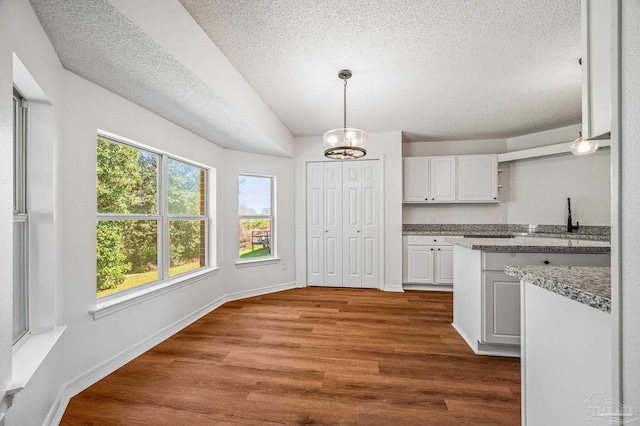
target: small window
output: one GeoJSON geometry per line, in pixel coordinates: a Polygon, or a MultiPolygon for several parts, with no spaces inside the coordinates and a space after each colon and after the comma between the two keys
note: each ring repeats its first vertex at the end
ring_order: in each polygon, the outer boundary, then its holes
{"type": "Polygon", "coordinates": [[[14,150],[13,233],[13,328],[12,335],[14,344],[29,332],[29,283],[28,279],[29,231],[29,219],[27,197],[27,130],[28,104],[18,91],[14,89],[13,96],[13,138],[14,150]]]}
{"type": "Polygon", "coordinates": [[[147,284],[161,281],[208,266],[207,253],[208,218],[207,211],[207,169],[171,157],[166,154],[153,152],[103,137],[97,139],[97,296],[101,297],[128,290],[147,284]]]}
{"type": "Polygon", "coordinates": [[[244,259],[267,257],[273,257],[274,239],[273,227],[274,221],[273,209],[274,177],[247,175],[239,175],[239,258],[244,259]]]}

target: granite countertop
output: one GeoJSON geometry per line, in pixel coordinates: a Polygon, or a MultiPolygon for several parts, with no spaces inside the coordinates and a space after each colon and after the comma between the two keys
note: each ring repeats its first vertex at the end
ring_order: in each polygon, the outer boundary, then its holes
{"type": "Polygon", "coordinates": [[[610,253],[611,249],[610,244],[604,241],[591,241],[551,238],[520,237],[506,238],[468,238],[452,237],[444,240],[458,246],[474,250],[494,252],[503,252],[564,253],[610,253]]]}
{"type": "Polygon", "coordinates": [[[610,237],[610,227],[604,226],[582,226],[577,232],[567,233],[565,227],[557,225],[500,224],[403,224],[403,235],[423,235],[446,236],[464,236],[469,235],[478,236],[489,235],[494,236],[498,235],[511,236],[527,236],[545,238],[556,238],[590,240],[605,241],[609,241],[610,237]]]}
{"type": "Polygon", "coordinates": [[[582,303],[610,314],[611,308],[611,267],[548,266],[508,266],[504,267],[506,274],[582,303]]]}

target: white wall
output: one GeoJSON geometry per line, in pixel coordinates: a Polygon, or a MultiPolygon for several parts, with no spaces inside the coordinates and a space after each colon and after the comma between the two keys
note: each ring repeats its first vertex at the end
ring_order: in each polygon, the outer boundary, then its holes
{"type": "Polygon", "coordinates": [[[621,198],[621,228],[622,232],[621,251],[622,267],[621,272],[622,348],[621,361],[623,402],[625,406],[634,408],[635,419],[640,411],[640,320],[640,287],[638,283],[640,276],[640,228],[637,224],[640,216],[640,169],[637,164],[640,157],[640,145],[637,138],[640,133],[640,44],[640,28],[637,21],[640,16],[640,2],[633,0],[621,0],[621,38],[620,83],[621,87],[620,102],[620,144],[621,166],[620,180],[621,198]]]}
{"type": "MultiPolygon", "coordinates": [[[[508,194],[508,222],[516,224],[544,224],[565,225],[567,221],[567,198],[571,198],[573,222],[578,221],[583,225],[596,225],[609,226],[611,222],[610,209],[611,157],[609,148],[602,148],[593,155],[575,156],[569,153],[514,161],[500,164],[500,168],[509,165],[508,194]]],[[[578,124],[507,139],[508,152],[571,141],[578,137],[581,125],[578,124]]]]}
{"type": "MultiPolygon", "coordinates": [[[[62,98],[62,67],[55,53],[27,0],[0,2],[0,234],[0,396],[0,413],[6,411],[8,402],[4,395],[12,382],[12,261],[12,191],[13,171],[12,112],[11,94],[13,83],[13,54],[16,53],[38,83],[48,99],[55,105],[60,105],[62,98]]],[[[54,107],[54,116],[55,124],[50,130],[54,141],[61,140],[61,108],[54,107]]],[[[59,303],[61,289],[57,288],[50,296],[52,305],[59,303]]],[[[56,281],[59,277],[59,269],[46,271],[49,281],[56,281]]],[[[55,155],[57,147],[50,151],[55,155]]],[[[59,228],[53,232],[59,233],[59,228]]],[[[34,412],[39,410],[34,406],[34,412]]]]}
{"type": "Polygon", "coordinates": [[[567,221],[567,198],[571,197],[572,215],[573,221],[579,221],[581,225],[598,225],[609,226],[611,222],[610,215],[610,149],[600,149],[595,154],[586,156],[575,156],[571,154],[565,154],[515,161],[510,163],[508,190],[508,218],[510,223],[523,224],[547,224],[564,225],[567,221]]]}
{"type": "Polygon", "coordinates": [[[227,270],[226,276],[234,286],[228,288],[228,292],[247,291],[255,288],[257,284],[270,285],[285,283],[295,286],[294,243],[294,207],[292,201],[294,190],[294,159],[267,156],[235,151],[227,151],[225,156],[226,170],[225,174],[226,178],[224,197],[227,206],[224,227],[227,254],[221,266],[227,270]],[[238,211],[238,177],[240,173],[274,176],[276,181],[275,225],[275,246],[280,262],[270,263],[266,265],[246,267],[235,266],[235,262],[238,258],[238,249],[239,230],[237,217],[238,211]]]}
{"type": "MultiPolygon", "coordinates": [[[[566,154],[499,163],[499,186],[499,204],[403,204],[403,224],[428,223],[459,224],[470,223],[486,224],[501,223],[524,224],[566,224],[567,212],[566,198],[571,197],[573,218],[583,225],[610,225],[610,150],[604,147],[594,155],[580,157],[566,154]]],[[[459,155],[509,152],[570,141],[577,138],[580,124],[512,138],[484,141],[416,142],[403,144],[403,156],[459,155]]]]}
{"type": "MultiPolygon", "coordinates": [[[[402,287],[402,167],[401,151],[402,137],[401,132],[389,132],[385,133],[369,133],[367,159],[382,159],[384,166],[383,174],[384,178],[384,242],[383,253],[384,271],[383,284],[385,290],[394,291],[401,291],[402,287]]],[[[306,284],[305,231],[306,224],[305,217],[305,187],[306,161],[310,160],[321,161],[325,159],[323,155],[323,142],[321,136],[295,137],[295,190],[296,280],[300,285],[306,284]]]]}
{"type": "Polygon", "coordinates": [[[50,159],[56,172],[54,201],[56,208],[53,220],[57,250],[53,271],[48,271],[49,283],[54,289],[55,325],[66,325],[67,329],[24,389],[15,396],[12,407],[8,408],[6,398],[0,405],[0,412],[7,411],[7,425],[42,425],[63,385],[86,386],[132,355],[131,351],[179,323],[227,294],[236,297],[293,286],[294,272],[292,265],[284,272],[279,262],[241,269],[234,266],[238,251],[237,208],[237,172],[275,175],[277,182],[277,205],[278,253],[286,261],[294,258],[294,207],[290,201],[293,195],[294,159],[256,155],[225,150],[63,69],[27,0],[0,1],[0,94],[0,155],[0,285],[0,394],[4,395],[11,383],[12,366],[11,321],[12,160],[11,123],[12,52],[16,52],[54,106],[53,131],[56,146],[50,159]],[[215,168],[217,173],[216,222],[218,264],[222,268],[217,274],[160,295],[97,320],[88,313],[95,305],[96,129],[102,129],[215,168]]]}

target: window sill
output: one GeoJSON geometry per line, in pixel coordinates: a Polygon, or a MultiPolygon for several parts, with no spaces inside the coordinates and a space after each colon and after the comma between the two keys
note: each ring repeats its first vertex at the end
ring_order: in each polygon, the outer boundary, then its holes
{"type": "Polygon", "coordinates": [[[238,268],[252,267],[278,263],[281,259],[278,257],[268,257],[268,258],[248,260],[239,260],[235,262],[235,266],[238,268]]]}
{"type": "Polygon", "coordinates": [[[32,334],[25,338],[23,342],[13,350],[12,359],[12,384],[5,394],[9,395],[13,395],[21,391],[27,384],[61,336],[66,327],[61,326],[49,331],[32,334]]]}
{"type": "Polygon", "coordinates": [[[220,268],[208,268],[204,270],[195,272],[187,276],[174,278],[155,285],[143,288],[138,291],[114,297],[104,301],[98,301],[95,308],[89,311],[93,316],[94,320],[107,316],[150,299],[182,287],[217,274],[220,268]]]}

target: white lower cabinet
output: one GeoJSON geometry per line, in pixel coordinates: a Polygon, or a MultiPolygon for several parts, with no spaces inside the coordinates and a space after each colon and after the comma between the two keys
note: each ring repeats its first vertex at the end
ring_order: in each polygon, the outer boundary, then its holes
{"type": "Polygon", "coordinates": [[[450,286],[453,282],[453,248],[452,244],[446,242],[444,236],[404,236],[403,241],[404,252],[403,255],[403,283],[407,284],[430,285],[436,286],[441,285],[450,286]]]}
{"type": "Polygon", "coordinates": [[[481,343],[519,346],[521,342],[520,329],[520,281],[503,273],[505,265],[598,266],[610,266],[610,258],[608,254],[537,253],[488,253],[483,254],[482,275],[482,320],[481,343]]]}
{"type": "Polygon", "coordinates": [[[407,281],[413,283],[433,284],[435,276],[434,273],[434,248],[427,246],[407,246],[407,281]]]}
{"type": "Polygon", "coordinates": [[[453,284],[453,246],[441,246],[436,248],[435,255],[435,263],[436,275],[435,282],[439,284],[453,284]]]}
{"type": "Polygon", "coordinates": [[[508,276],[504,273],[492,272],[483,272],[484,322],[482,341],[490,343],[520,345],[520,311],[519,307],[520,299],[520,282],[512,277],[508,276]]]}
{"type": "Polygon", "coordinates": [[[453,326],[477,354],[505,356],[519,356],[521,339],[520,281],[503,273],[505,265],[600,266],[610,266],[610,254],[548,253],[526,253],[486,252],[455,246],[454,272],[456,278],[453,283],[454,299],[454,317],[453,326]]]}

